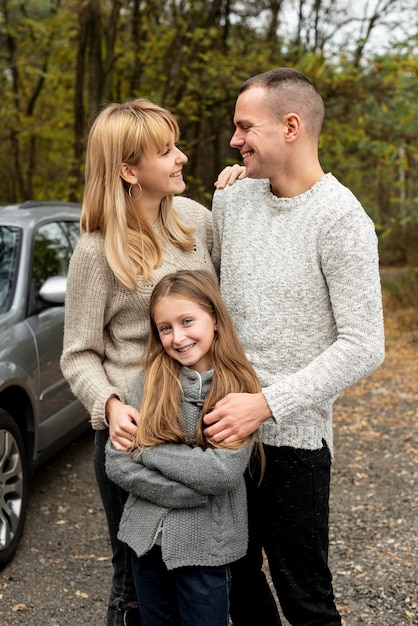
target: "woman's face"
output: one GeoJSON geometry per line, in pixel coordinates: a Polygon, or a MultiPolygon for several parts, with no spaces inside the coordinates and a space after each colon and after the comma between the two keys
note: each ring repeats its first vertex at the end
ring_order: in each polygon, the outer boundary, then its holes
{"type": "Polygon", "coordinates": [[[138,165],[131,168],[142,188],[141,202],[155,202],[159,203],[164,196],[170,195],[181,194],[184,190],[186,185],[183,179],[182,170],[183,165],[188,161],[187,156],[174,144],[174,137],[171,137],[162,150],[154,146],[142,157],[138,165]]]}

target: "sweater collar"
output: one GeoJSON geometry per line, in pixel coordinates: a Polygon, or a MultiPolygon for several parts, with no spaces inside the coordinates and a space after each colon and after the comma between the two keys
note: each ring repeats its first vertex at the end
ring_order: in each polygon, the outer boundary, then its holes
{"type": "Polygon", "coordinates": [[[266,200],[277,209],[284,210],[294,209],[300,207],[304,207],[313,198],[319,194],[324,194],[324,186],[328,187],[330,179],[334,176],[330,173],[326,173],[322,178],[315,183],[312,187],[303,193],[293,197],[277,197],[272,193],[269,179],[263,179],[259,181],[262,187],[262,192],[266,200]]]}
{"type": "Polygon", "coordinates": [[[194,402],[204,400],[212,383],[213,377],[213,370],[202,372],[200,373],[192,369],[183,366],[181,369],[181,380],[183,391],[184,400],[194,402]]]}

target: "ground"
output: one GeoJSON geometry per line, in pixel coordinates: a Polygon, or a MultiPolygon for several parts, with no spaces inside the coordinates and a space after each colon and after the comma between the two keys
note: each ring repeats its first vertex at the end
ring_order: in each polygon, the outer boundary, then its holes
{"type": "Polygon", "coordinates": [[[337,601],[346,624],[369,626],[410,626],[418,624],[418,436],[418,321],[416,311],[408,310],[386,315],[386,358],[384,364],[373,374],[342,394],[335,408],[335,461],[333,471],[331,505],[331,536],[330,557],[334,578],[337,601]]]}
{"type": "MultiPolygon", "coordinates": [[[[335,457],[332,476],[330,558],[337,601],[345,626],[418,626],[418,453],[418,317],[416,311],[403,310],[385,315],[387,354],[384,364],[374,373],[342,394],[334,409],[335,457]]],[[[0,573],[0,626],[23,624],[34,626],[104,626],[111,571],[110,553],[103,511],[94,480],[92,461],[92,435],[89,431],[37,471],[32,482],[30,503],[25,533],[15,560],[0,573]]]]}

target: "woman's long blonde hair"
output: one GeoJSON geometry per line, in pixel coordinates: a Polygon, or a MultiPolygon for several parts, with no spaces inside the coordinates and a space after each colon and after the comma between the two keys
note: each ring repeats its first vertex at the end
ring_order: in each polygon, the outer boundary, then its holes
{"type": "MultiPolygon", "coordinates": [[[[153,317],[156,304],[166,295],[174,295],[195,303],[215,319],[217,328],[211,349],[210,358],[213,374],[213,380],[202,409],[202,416],[211,411],[217,402],[231,392],[241,392],[256,393],[261,391],[261,385],[252,366],[244,354],[231,318],[219,290],[215,277],[206,271],[191,271],[183,270],[165,276],[154,288],[150,303],[150,334],[142,360],[145,376],[145,382],[140,409],[140,417],[136,438],[132,447],[143,449],[167,442],[182,443],[188,442],[181,416],[182,387],[180,377],[181,365],[167,354],[162,345],[153,317]]],[[[203,434],[203,424],[201,419],[196,432],[196,444],[204,449],[216,446],[203,434]]],[[[226,447],[241,447],[246,441],[226,447]]]]}
{"type": "Polygon", "coordinates": [[[167,196],[162,199],[159,215],[161,242],[151,226],[141,217],[129,195],[129,187],[119,174],[122,162],[135,167],[152,147],[161,150],[171,141],[177,142],[179,135],[178,123],[169,111],[146,99],[137,99],[123,104],[112,103],[100,112],[93,123],[89,135],[86,154],[85,185],[81,218],[81,230],[86,232],[101,231],[105,239],[105,252],[107,260],[121,286],[131,291],[136,291],[138,273],[146,280],[151,279],[155,268],[162,262],[162,247],[165,239],[186,250],[194,244],[194,229],[183,224],[173,206],[173,196],[167,196]]]}

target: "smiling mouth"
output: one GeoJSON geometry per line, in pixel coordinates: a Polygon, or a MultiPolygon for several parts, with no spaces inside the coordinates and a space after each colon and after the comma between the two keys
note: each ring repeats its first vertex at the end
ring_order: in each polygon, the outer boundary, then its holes
{"type": "Polygon", "coordinates": [[[182,354],[186,354],[187,353],[194,348],[196,344],[194,343],[192,344],[188,344],[190,345],[180,348],[176,349],[178,353],[182,354]]]}
{"type": "Polygon", "coordinates": [[[247,157],[248,157],[252,155],[255,152],[251,150],[249,151],[248,151],[241,153],[241,156],[244,161],[247,157]]]}
{"type": "Polygon", "coordinates": [[[182,170],[179,170],[177,171],[172,174],[171,173],[171,177],[182,177],[182,170]]]}

